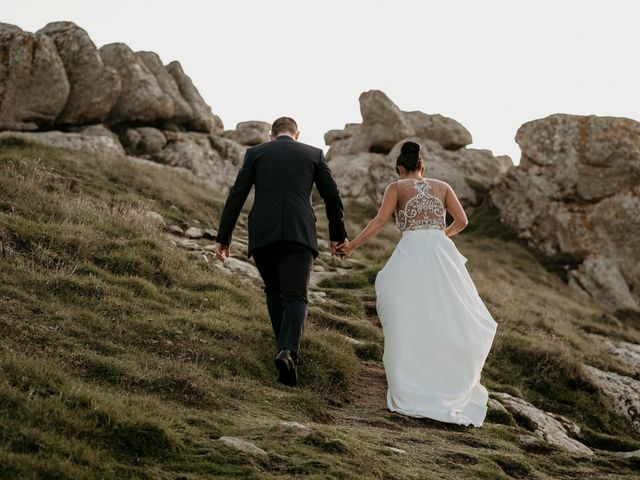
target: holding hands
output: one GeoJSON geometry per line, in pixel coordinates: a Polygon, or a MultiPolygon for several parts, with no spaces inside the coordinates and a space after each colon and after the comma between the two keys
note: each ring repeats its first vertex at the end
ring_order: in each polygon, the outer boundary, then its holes
{"type": "MultiPolygon", "coordinates": [[[[349,257],[353,252],[356,248],[346,239],[343,243],[335,242],[331,242],[331,254],[338,257],[343,259],[349,257]]],[[[215,252],[217,260],[224,263],[224,260],[230,256],[230,246],[217,243],[216,246],[215,252]]]]}
{"type": "Polygon", "coordinates": [[[339,247],[340,249],[343,244],[344,246],[344,242],[342,243],[334,241],[331,241],[331,255],[340,258],[344,258],[342,254],[339,251],[339,247]]]}
{"type": "MultiPolygon", "coordinates": [[[[347,240],[341,243],[337,242],[331,242],[331,253],[332,255],[342,259],[349,257],[352,254],[356,247],[347,240]]],[[[215,252],[217,260],[224,263],[225,259],[230,256],[230,246],[217,243],[216,246],[215,252]]]]}
{"type": "Polygon", "coordinates": [[[342,259],[350,257],[353,252],[357,247],[352,243],[346,240],[342,243],[332,242],[331,248],[332,250],[332,255],[336,256],[342,259]]]}

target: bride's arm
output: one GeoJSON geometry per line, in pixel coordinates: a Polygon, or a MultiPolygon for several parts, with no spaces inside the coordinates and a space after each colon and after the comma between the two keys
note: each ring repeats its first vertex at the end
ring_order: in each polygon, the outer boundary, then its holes
{"type": "Polygon", "coordinates": [[[450,213],[454,220],[445,230],[445,234],[449,237],[452,237],[464,229],[468,225],[468,220],[463,208],[458,199],[453,189],[448,184],[445,199],[445,208],[450,213]]]}
{"type": "Polygon", "coordinates": [[[391,183],[385,191],[382,203],[377,214],[354,240],[344,244],[340,251],[348,257],[352,252],[368,240],[377,235],[390,219],[396,207],[398,198],[398,191],[396,183],[391,183]]]}

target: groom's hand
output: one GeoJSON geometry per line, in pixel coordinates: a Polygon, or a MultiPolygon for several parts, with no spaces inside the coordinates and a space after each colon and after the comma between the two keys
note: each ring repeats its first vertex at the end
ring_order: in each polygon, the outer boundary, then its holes
{"type": "Polygon", "coordinates": [[[220,243],[217,243],[215,253],[216,253],[216,257],[219,261],[224,262],[225,258],[228,258],[230,255],[230,246],[228,245],[224,245],[220,243]]]}

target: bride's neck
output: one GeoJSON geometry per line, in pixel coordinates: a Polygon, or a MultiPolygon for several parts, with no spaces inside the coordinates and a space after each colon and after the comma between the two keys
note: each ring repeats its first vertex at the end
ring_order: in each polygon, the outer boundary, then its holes
{"type": "Polygon", "coordinates": [[[419,180],[423,178],[421,174],[418,171],[417,173],[413,172],[409,174],[400,175],[400,179],[414,179],[419,180]]]}

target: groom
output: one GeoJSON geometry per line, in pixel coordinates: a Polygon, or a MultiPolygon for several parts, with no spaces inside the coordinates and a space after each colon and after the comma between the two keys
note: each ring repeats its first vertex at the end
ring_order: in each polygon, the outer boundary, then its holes
{"type": "Polygon", "coordinates": [[[337,247],[347,239],[343,218],[343,207],[335,181],[320,149],[298,142],[299,133],[297,124],[291,117],[280,117],[271,126],[270,141],[247,149],[244,162],[226,201],[219,225],[216,249],[217,258],[222,261],[229,256],[233,229],[251,188],[255,185],[255,199],[249,215],[249,255],[253,257],[265,285],[267,305],[279,352],[274,361],[279,372],[278,381],[289,386],[297,386],[297,367],[300,343],[307,312],[307,293],[313,260],[318,254],[315,223],[316,219],[311,202],[311,193],[314,182],[326,206],[332,255],[337,255],[337,247]]]}

